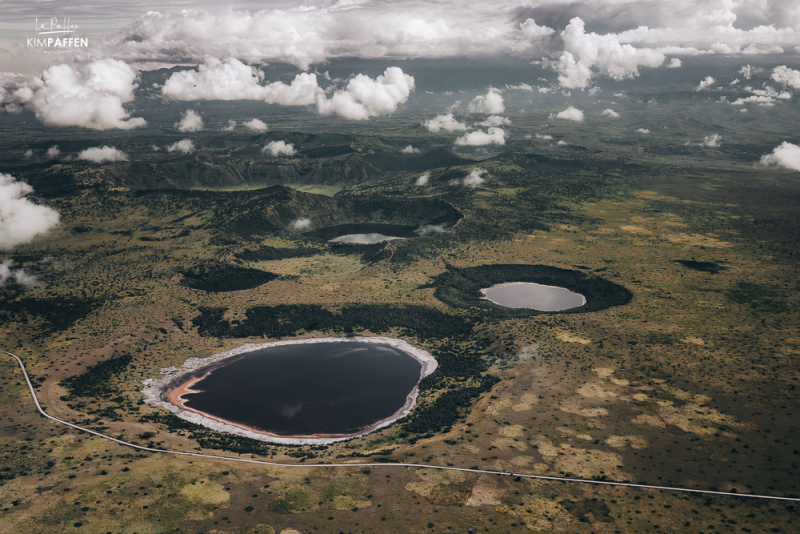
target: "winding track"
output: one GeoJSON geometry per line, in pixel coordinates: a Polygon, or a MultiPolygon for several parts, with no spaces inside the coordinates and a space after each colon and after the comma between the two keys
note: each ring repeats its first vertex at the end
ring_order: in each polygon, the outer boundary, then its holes
{"type": "Polygon", "coordinates": [[[133,449],[155,453],[176,455],[281,467],[306,468],[366,467],[387,468],[400,467],[426,469],[433,469],[534,479],[561,482],[650,489],[677,492],[783,501],[800,502],[800,498],[727,492],[676,487],[609,481],[536,475],[445,466],[408,463],[355,463],[291,464],[258,460],[160,449],[143,446],[121,440],[101,433],[63,420],[47,414],[41,406],[23,362],[17,355],[1,349],[0,351],[14,358],[18,363],[24,375],[34,403],[40,414],[49,419],[80,431],[85,432],[133,449]]]}

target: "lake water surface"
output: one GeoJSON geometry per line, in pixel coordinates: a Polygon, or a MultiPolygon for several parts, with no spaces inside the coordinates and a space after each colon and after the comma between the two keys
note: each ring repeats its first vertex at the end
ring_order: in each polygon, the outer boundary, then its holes
{"type": "Polygon", "coordinates": [[[321,342],[273,346],[237,355],[196,370],[188,378],[196,380],[182,397],[186,408],[239,426],[280,436],[340,435],[351,434],[391,417],[404,407],[408,397],[421,378],[422,364],[407,353],[388,344],[347,342],[321,342]]]}
{"type": "Polygon", "coordinates": [[[319,228],[306,232],[306,236],[325,240],[332,243],[359,244],[373,244],[398,239],[417,237],[416,227],[405,225],[377,223],[352,223],[319,228]]]}
{"type": "Polygon", "coordinates": [[[329,240],[329,242],[336,243],[363,244],[372,244],[401,239],[407,239],[402,237],[386,235],[378,233],[371,233],[365,234],[361,234],[347,234],[329,240]]]}
{"type": "Polygon", "coordinates": [[[562,311],[579,307],[587,302],[584,296],[561,287],[551,286],[525,282],[513,282],[495,285],[481,290],[485,298],[496,304],[509,308],[532,309],[539,311],[562,311]]]}

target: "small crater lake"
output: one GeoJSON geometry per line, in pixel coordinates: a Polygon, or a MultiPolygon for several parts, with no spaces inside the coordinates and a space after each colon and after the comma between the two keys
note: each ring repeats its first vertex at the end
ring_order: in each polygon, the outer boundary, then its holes
{"type": "Polygon", "coordinates": [[[404,225],[372,223],[353,223],[341,225],[326,227],[306,232],[306,236],[322,239],[332,243],[357,244],[374,244],[399,239],[418,237],[418,233],[415,233],[416,227],[404,225]]]}
{"type": "Polygon", "coordinates": [[[580,307],[586,304],[586,300],[583,295],[573,292],[565,288],[526,282],[513,282],[494,285],[489,288],[481,289],[485,299],[504,307],[522,309],[531,309],[539,311],[563,311],[580,307]]]}
{"type": "Polygon", "coordinates": [[[288,438],[325,438],[347,436],[371,431],[408,413],[415,400],[419,381],[436,367],[412,355],[412,351],[428,355],[398,340],[365,342],[361,341],[323,341],[280,343],[232,355],[182,374],[162,389],[161,398],[176,407],[211,420],[240,428],[248,432],[288,438]],[[400,350],[403,345],[411,350],[400,350]]]}

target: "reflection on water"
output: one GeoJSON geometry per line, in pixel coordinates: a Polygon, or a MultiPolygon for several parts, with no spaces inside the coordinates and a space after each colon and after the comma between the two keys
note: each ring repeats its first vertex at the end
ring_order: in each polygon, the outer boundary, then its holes
{"type": "Polygon", "coordinates": [[[524,282],[514,282],[500,284],[481,290],[485,298],[499,305],[510,308],[529,309],[540,311],[562,311],[583,306],[586,302],[584,296],[564,288],[524,282]]]}
{"type": "Polygon", "coordinates": [[[367,234],[346,234],[329,240],[329,242],[336,243],[363,244],[373,244],[400,239],[404,239],[406,238],[395,236],[391,236],[378,233],[369,233],[367,234]]]}

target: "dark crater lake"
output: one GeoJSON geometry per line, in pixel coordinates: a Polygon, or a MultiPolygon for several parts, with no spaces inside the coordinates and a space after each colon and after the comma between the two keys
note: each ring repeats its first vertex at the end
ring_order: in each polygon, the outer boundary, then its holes
{"type": "Polygon", "coordinates": [[[392,416],[404,406],[409,395],[420,380],[422,367],[420,362],[405,352],[387,344],[346,342],[322,342],[289,344],[264,348],[224,359],[186,375],[177,388],[187,386],[191,388],[182,398],[184,407],[245,428],[280,436],[342,435],[352,434],[392,416]]]}

